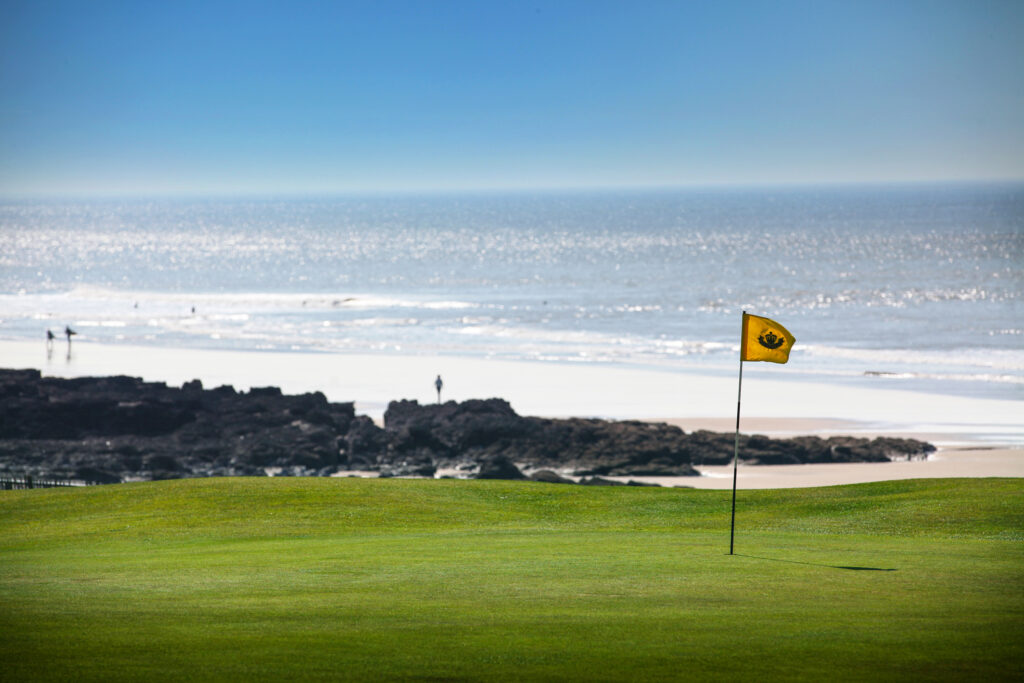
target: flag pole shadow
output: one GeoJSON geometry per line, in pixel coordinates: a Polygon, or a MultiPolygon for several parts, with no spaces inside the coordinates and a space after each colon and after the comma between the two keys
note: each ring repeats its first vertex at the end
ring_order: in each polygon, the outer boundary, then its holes
{"type": "Polygon", "coordinates": [[[854,571],[873,571],[888,572],[899,571],[895,568],[886,568],[858,566],[830,565],[826,564],[792,560],[740,554],[736,552],[735,557],[744,557],[750,559],[797,564],[827,568],[854,571]]]}

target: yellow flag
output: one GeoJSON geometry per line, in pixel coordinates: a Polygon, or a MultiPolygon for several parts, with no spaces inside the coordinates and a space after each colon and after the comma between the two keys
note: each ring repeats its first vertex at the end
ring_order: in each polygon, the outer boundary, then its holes
{"type": "Polygon", "coordinates": [[[793,335],[780,324],[767,318],[751,315],[744,312],[742,324],[741,347],[741,361],[764,361],[785,364],[788,360],[790,351],[795,341],[793,335]]]}

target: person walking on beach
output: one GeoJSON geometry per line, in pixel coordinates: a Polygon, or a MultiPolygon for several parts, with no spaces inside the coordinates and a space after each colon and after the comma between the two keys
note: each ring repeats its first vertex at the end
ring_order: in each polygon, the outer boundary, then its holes
{"type": "Polygon", "coordinates": [[[78,334],[67,325],[64,332],[67,338],[67,347],[66,360],[70,363],[72,356],[72,351],[71,336],[78,334]]]}
{"type": "Polygon", "coordinates": [[[441,402],[441,391],[443,386],[443,382],[440,375],[438,375],[434,383],[437,393],[437,403],[440,404],[441,402]]]}
{"type": "Polygon", "coordinates": [[[46,332],[47,346],[47,350],[52,350],[53,345],[55,338],[55,336],[49,328],[46,332]]]}

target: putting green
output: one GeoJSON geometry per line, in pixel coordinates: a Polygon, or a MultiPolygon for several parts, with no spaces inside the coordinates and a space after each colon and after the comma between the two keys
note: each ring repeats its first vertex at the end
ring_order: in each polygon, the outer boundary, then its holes
{"type": "Polygon", "coordinates": [[[333,680],[428,679],[559,680],[773,679],[908,680],[1017,679],[1024,655],[1024,479],[918,480],[826,488],[739,492],[736,555],[728,556],[730,492],[622,487],[580,487],[526,482],[278,478],[184,480],[74,489],[0,492],[0,637],[5,655],[0,671],[5,680],[333,680]]]}

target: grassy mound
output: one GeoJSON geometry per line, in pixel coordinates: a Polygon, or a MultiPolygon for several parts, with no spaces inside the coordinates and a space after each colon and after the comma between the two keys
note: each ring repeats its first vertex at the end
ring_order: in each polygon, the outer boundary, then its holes
{"type": "Polygon", "coordinates": [[[925,480],[814,489],[739,492],[736,556],[728,556],[729,492],[716,491],[558,486],[523,482],[276,478],[181,480],[77,489],[0,492],[0,640],[4,645],[3,678],[11,680],[276,680],[487,679],[491,680],[838,679],[1016,679],[1024,654],[1024,483],[1020,480],[925,480]]]}

